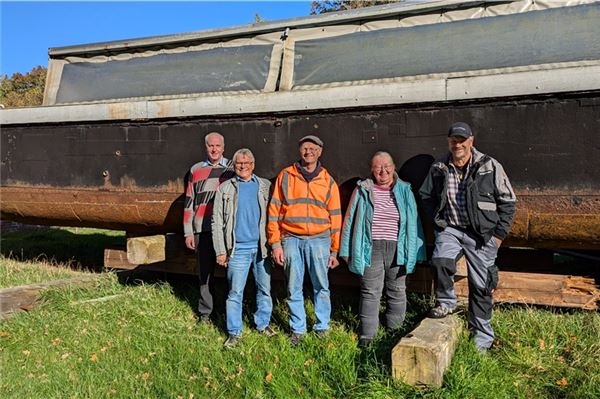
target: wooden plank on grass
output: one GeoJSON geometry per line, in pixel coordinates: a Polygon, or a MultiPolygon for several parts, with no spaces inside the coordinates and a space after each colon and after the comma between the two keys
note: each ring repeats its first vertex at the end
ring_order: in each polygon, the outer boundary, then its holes
{"type": "Polygon", "coordinates": [[[45,290],[51,288],[61,288],[67,286],[85,286],[95,282],[99,276],[97,275],[87,275],[68,279],[58,280],[43,283],[26,285],[0,289],[0,319],[5,319],[9,317],[14,313],[20,311],[33,309],[41,294],[45,290]]]}
{"type": "Polygon", "coordinates": [[[451,315],[441,319],[424,319],[413,331],[402,338],[392,351],[392,374],[395,379],[399,379],[409,385],[441,387],[445,370],[449,365],[458,343],[460,334],[464,325],[457,315],[451,315]]]}
{"type": "MultiPolygon", "coordinates": [[[[600,287],[596,285],[593,278],[587,277],[564,275],[557,275],[534,273],[508,272],[502,271],[499,274],[499,281],[498,286],[494,293],[494,301],[498,303],[522,303],[560,307],[569,307],[593,310],[598,309],[598,304],[600,300],[600,287]]],[[[455,291],[458,297],[468,297],[468,284],[466,278],[455,282],[455,291]]]]}

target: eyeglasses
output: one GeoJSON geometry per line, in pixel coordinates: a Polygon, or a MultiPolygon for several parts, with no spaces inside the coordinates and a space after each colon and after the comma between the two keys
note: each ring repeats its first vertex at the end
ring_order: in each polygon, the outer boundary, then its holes
{"type": "Polygon", "coordinates": [[[320,147],[304,147],[306,148],[301,148],[301,151],[304,152],[316,153],[317,152],[320,150],[320,147]]]}
{"type": "Polygon", "coordinates": [[[235,162],[235,166],[249,166],[253,164],[255,162],[235,162]]]}
{"type": "Polygon", "coordinates": [[[379,171],[383,170],[390,171],[394,169],[394,165],[383,165],[379,166],[373,166],[372,165],[371,170],[375,171],[379,171]]]}

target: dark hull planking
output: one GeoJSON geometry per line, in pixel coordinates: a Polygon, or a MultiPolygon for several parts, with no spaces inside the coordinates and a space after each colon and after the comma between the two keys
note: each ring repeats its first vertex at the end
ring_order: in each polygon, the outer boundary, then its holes
{"type": "Polygon", "coordinates": [[[445,131],[450,123],[461,120],[470,123],[476,133],[475,147],[499,160],[505,168],[518,195],[518,210],[509,245],[600,249],[600,92],[535,97],[379,107],[270,115],[251,115],[240,117],[165,119],[148,121],[94,122],[2,127],[1,218],[32,223],[124,229],[139,234],[180,231],[184,175],[192,164],[204,158],[203,136],[210,131],[220,131],[226,137],[226,155],[230,156],[240,147],[250,147],[257,159],[255,173],[272,179],[279,170],[297,158],[297,140],[305,134],[317,134],[326,142],[322,161],[342,187],[343,199],[347,200],[357,178],[368,176],[370,156],[377,150],[388,150],[395,158],[400,176],[418,189],[433,159],[446,151],[445,131]]]}

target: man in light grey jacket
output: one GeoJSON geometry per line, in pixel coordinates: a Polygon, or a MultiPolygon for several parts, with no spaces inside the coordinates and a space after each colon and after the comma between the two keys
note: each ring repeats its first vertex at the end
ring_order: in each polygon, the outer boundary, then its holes
{"type": "Polygon", "coordinates": [[[254,318],[257,330],[269,337],[276,334],[269,325],[272,311],[272,301],[270,293],[271,267],[269,261],[264,261],[267,256],[266,224],[267,206],[269,199],[270,182],[253,174],[255,158],[249,149],[244,148],[237,151],[232,158],[236,177],[222,184],[217,191],[214,203],[212,226],[212,235],[217,264],[227,268],[227,277],[229,289],[226,305],[226,323],[229,336],[224,345],[227,348],[235,346],[240,339],[243,325],[242,318],[242,307],[243,295],[249,271],[252,266],[257,292],[257,308],[254,318]]]}

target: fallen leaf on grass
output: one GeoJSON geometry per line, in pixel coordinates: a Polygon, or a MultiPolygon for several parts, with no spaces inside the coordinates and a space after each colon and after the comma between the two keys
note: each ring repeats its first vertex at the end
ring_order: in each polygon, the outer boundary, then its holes
{"type": "Polygon", "coordinates": [[[541,350],[545,350],[546,346],[545,348],[545,341],[542,339],[540,339],[539,342],[539,347],[541,350]]]}
{"type": "Polygon", "coordinates": [[[0,337],[9,337],[10,335],[10,333],[5,331],[0,331],[0,337]]]}
{"type": "Polygon", "coordinates": [[[266,383],[270,383],[273,377],[272,373],[270,371],[268,372],[267,373],[265,377],[265,381],[266,383]]]}
{"type": "Polygon", "coordinates": [[[22,353],[23,355],[28,356],[29,356],[31,352],[28,350],[23,350],[22,353]]]}
{"type": "Polygon", "coordinates": [[[309,366],[310,364],[314,363],[314,359],[309,359],[305,361],[304,364],[305,366],[309,366]]]}
{"type": "Polygon", "coordinates": [[[106,352],[108,348],[107,347],[103,347],[99,350],[104,353],[105,352],[106,352]]]}
{"type": "Polygon", "coordinates": [[[71,354],[67,352],[65,353],[61,356],[61,359],[63,360],[67,359],[70,355],[71,354]]]}
{"type": "Polygon", "coordinates": [[[562,387],[566,387],[568,384],[567,378],[563,377],[562,378],[556,381],[556,384],[562,387]]]}
{"type": "Polygon", "coordinates": [[[98,359],[97,355],[98,354],[94,353],[90,356],[90,361],[96,362],[98,359]]]}
{"type": "Polygon", "coordinates": [[[572,341],[576,341],[577,339],[578,338],[574,335],[571,335],[570,338],[572,341]]]}
{"type": "Polygon", "coordinates": [[[56,345],[60,344],[60,338],[56,338],[52,340],[52,345],[56,345]]]}
{"type": "Polygon", "coordinates": [[[144,372],[142,375],[142,379],[146,380],[150,377],[150,373],[148,372],[144,372]]]}

